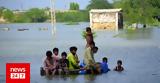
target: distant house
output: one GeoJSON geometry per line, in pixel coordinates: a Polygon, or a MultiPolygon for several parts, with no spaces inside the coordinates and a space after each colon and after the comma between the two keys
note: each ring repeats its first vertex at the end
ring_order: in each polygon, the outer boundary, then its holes
{"type": "Polygon", "coordinates": [[[118,29],[123,28],[123,19],[122,10],[120,9],[92,9],[90,12],[90,26],[92,29],[99,30],[105,30],[118,31],[118,29]]]}

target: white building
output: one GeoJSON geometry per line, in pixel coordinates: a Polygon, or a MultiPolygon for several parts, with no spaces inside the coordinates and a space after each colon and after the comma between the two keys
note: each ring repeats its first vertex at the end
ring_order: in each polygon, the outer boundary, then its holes
{"type": "Polygon", "coordinates": [[[90,12],[90,27],[93,29],[98,30],[102,30],[106,29],[104,30],[118,31],[118,29],[123,28],[123,21],[122,10],[120,9],[92,9],[90,12]]]}

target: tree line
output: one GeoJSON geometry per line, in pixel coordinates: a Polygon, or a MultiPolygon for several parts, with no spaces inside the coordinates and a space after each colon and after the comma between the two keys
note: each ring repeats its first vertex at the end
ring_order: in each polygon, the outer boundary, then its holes
{"type": "Polygon", "coordinates": [[[8,22],[15,23],[13,22],[18,23],[33,22],[44,22],[50,17],[46,14],[45,10],[46,11],[45,9],[33,8],[25,12],[17,13],[10,10],[6,8],[1,7],[0,10],[0,17],[2,17],[8,22]]]}
{"type": "MultiPolygon", "coordinates": [[[[69,11],[60,12],[56,12],[56,18],[57,22],[74,22],[89,21],[89,10],[94,9],[103,9],[118,8],[122,8],[123,11],[124,21],[129,24],[136,23],[149,24],[153,23],[157,21],[156,16],[160,16],[160,0],[123,0],[113,0],[113,3],[108,2],[108,0],[90,0],[90,1],[85,10],[80,10],[79,8],[79,4],[71,1],[69,11]]],[[[0,10],[0,17],[2,17],[8,21],[11,22],[45,22],[49,20],[50,18],[50,13],[48,13],[46,12],[50,10],[50,8],[38,9],[40,8],[34,8],[30,9],[25,12],[16,14],[14,13],[10,10],[3,7],[1,7],[0,10]]]]}

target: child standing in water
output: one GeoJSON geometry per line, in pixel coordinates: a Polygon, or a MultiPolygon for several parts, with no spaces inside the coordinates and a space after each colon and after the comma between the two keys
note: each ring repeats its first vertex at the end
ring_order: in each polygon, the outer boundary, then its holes
{"type": "Polygon", "coordinates": [[[101,67],[101,73],[106,73],[111,70],[108,68],[108,60],[105,56],[102,60],[101,67]]]}
{"type": "Polygon", "coordinates": [[[93,34],[91,29],[92,28],[88,27],[86,29],[86,39],[87,45],[86,43],[86,48],[89,47],[92,42],[94,42],[93,38],[93,34]]]}
{"type": "Polygon", "coordinates": [[[92,42],[89,47],[85,49],[84,58],[85,69],[86,69],[88,74],[95,74],[100,73],[100,65],[98,62],[97,64],[94,58],[94,54],[97,53],[98,49],[98,47],[96,47],[94,42],[92,42]]]}
{"type": "Polygon", "coordinates": [[[125,69],[122,67],[122,62],[123,61],[119,60],[117,61],[117,65],[114,70],[117,71],[121,72],[122,71],[125,69]]]}

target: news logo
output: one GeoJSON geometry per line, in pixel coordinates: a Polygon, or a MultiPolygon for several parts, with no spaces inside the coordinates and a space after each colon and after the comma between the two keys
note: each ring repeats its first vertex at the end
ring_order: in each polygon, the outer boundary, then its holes
{"type": "Polygon", "coordinates": [[[7,63],[6,66],[6,83],[30,83],[30,63],[7,63]]]}

